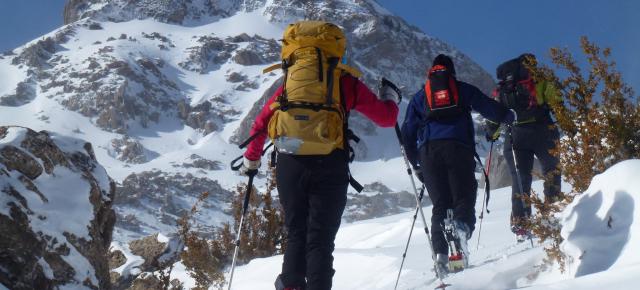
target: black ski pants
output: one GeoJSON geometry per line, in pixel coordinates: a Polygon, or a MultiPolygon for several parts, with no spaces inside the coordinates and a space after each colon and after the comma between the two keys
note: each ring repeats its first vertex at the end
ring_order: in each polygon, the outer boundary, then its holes
{"type": "Polygon", "coordinates": [[[474,229],[476,220],[475,215],[475,206],[477,194],[477,182],[475,176],[474,148],[470,146],[455,140],[432,140],[420,148],[420,159],[423,172],[424,182],[433,205],[431,224],[432,240],[435,253],[448,254],[448,247],[443,232],[447,209],[453,209],[454,219],[466,224],[472,233],[474,229]]]}
{"type": "Polygon", "coordinates": [[[545,200],[553,199],[559,195],[560,189],[561,177],[559,167],[559,159],[549,152],[556,147],[556,143],[559,139],[559,132],[556,125],[548,123],[531,123],[512,127],[511,132],[507,132],[504,145],[504,155],[512,177],[512,211],[511,218],[513,227],[519,226],[519,221],[531,215],[531,205],[524,202],[522,197],[524,192],[525,196],[531,193],[532,175],[534,160],[534,156],[537,157],[541,164],[544,181],[544,190],[545,200]],[[523,193],[521,193],[518,186],[516,173],[520,174],[522,189],[523,193]],[[517,164],[517,173],[513,158],[514,153],[517,164]]]}
{"type": "Polygon", "coordinates": [[[333,263],[334,240],[341,223],[341,219],[346,203],[346,196],[349,182],[348,173],[348,164],[345,152],[341,150],[336,150],[328,155],[298,156],[279,153],[276,168],[277,187],[281,204],[285,214],[285,225],[287,229],[287,245],[284,255],[284,260],[279,278],[284,287],[304,287],[308,290],[327,290],[332,288],[332,278],[334,274],[333,263]]]}

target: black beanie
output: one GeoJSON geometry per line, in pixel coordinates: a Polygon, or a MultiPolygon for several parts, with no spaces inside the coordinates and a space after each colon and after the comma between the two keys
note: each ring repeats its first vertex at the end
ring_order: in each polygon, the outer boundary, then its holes
{"type": "Polygon", "coordinates": [[[434,58],[432,66],[441,65],[445,66],[451,73],[453,75],[457,74],[456,73],[454,65],[452,59],[448,56],[444,54],[440,54],[434,58]]]}

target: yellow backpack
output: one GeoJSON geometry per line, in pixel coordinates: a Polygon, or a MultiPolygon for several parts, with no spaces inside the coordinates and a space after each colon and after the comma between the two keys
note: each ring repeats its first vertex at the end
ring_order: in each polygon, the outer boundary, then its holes
{"type": "Polygon", "coordinates": [[[273,115],[268,125],[268,134],[279,152],[298,155],[323,155],[331,153],[335,149],[344,149],[347,115],[340,89],[340,78],[345,72],[357,77],[361,76],[358,71],[341,63],[346,46],[346,38],[342,30],[334,24],[318,21],[301,21],[288,26],[284,33],[281,56],[283,64],[276,64],[264,70],[266,73],[282,67],[284,73],[283,92],[272,105],[273,115]]]}

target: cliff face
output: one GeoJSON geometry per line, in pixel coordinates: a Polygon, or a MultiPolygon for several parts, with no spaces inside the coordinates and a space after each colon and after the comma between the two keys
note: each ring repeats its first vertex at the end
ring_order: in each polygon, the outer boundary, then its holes
{"type": "Polygon", "coordinates": [[[63,286],[79,289],[109,289],[110,285],[107,261],[108,252],[116,215],[111,208],[115,193],[115,186],[104,169],[96,160],[91,144],[78,139],[60,136],[43,131],[38,132],[22,127],[0,127],[0,237],[0,283],[10,289],[56,289],[63,286]]]}

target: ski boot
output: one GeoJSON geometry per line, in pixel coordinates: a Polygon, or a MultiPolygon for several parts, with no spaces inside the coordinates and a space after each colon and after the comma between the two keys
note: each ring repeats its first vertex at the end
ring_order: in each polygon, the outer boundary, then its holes
{"type": "Polygon", "coordinates": [[[516,229],[512,229],[512,230],[516,236],[516,241],[517,243],[521,243],[531,238],[531,233],[527,230],[524,228],[514,228],[516,229]]]}
{"type": "Polygon", "coordinates": [[[469,253],[467,245],[467,241],[470,237],[470,232],[467,225],[459,221],[453,221],[453,212],[450,208],[447,212],[447,217],[444,222],[444,232],[445,238],[449,247],[448,268],[449,272],[459,272],[468,267],[468,261],[469,253]]]}
{"type": "Polygon", "coordinates": [[[437,276],[442,278],[446,277],[449,273],[449,259],[447,254],[439,253],[438,253],[436,257],[436,265],[435,269],[437,276]]]}

